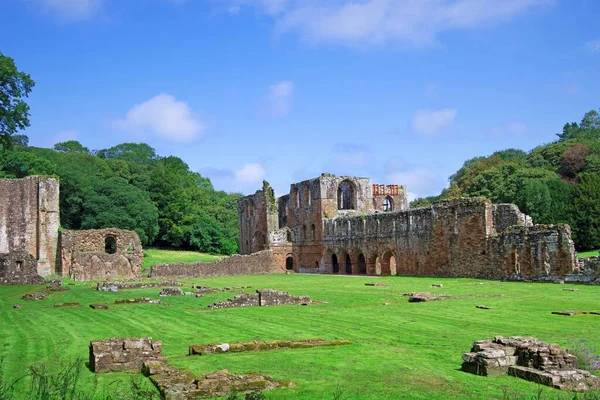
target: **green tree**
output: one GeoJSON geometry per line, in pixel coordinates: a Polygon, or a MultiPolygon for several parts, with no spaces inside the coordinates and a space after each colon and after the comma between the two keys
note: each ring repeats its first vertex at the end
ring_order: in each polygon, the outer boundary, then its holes
{"type": "Polygon", "coordinates": [[[589,173],[582,173],[580,176],[580,183],[575,189],[573,195],[573,202],[575,210],[575,225],[578,233],[576,243],[579,249],[586,250],[600,248],[600,202],[597,200],[600,199],[600,175],[589,173]]]}
{"type": "Polygon", "coordinates": [[[90,154],[90,150],[86,147],[85,147],[79,142],[75,140],[70,140],[68,141],[56,143],[53,147],[54,150],[60,153],[75,153],[90,154]]]}
{"type": "Polygon", "coordinates": [[[30,107],[23,99],[28,96],[35,83],[29,75],[18,70],[13,59],[0,53],[0,146],[5,149],[11,149],[13,146],[12,136],[18,131],[27,127],[30,125],[29,116],[30,107]]]}
{"type": "Polygon", "coordinates": [[[0,175],[4,178],[22,178],[31,175],[55,175],[57,172],[57,166],[53,163],[45,158],[39,157],[34,154],[28,152],[0,150],[0,175]]]}
{"type": "Polygon", "coordinates": [[[112,227],[123,229],[133,230],[137,232],[143,244],[151,243],[155,238],[158,232],[158,215],[156,207],[146,193],[119,177],[114,177],[97,182],[83,202],[83,208],[82,229],[96,229],[112,227]]]}
{"type": "Polygon", "coordinates": [[[144,165],[152,164],[159,159],[154,148],[144,143],[125,143],[106,149],[98,150],[96,154],[99,157],[105,159],[110,159],[112,158],[144,165]]]}

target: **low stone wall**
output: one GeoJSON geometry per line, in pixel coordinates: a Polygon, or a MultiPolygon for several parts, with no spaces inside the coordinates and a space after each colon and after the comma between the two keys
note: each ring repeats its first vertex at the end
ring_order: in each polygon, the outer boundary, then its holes
{"type": "Polygon", "coordinates": [[[14,250],[7,253],[0,254],[0,284],[18,285],[29,284],[42,284],[46,281],[38,274],[38,261],[29,253],[25,250],[14,250]]]}
{"type": "Polygon", "coordinates": [[[531,337],[507,337],[497,336],[492,340],[485,340],[475,341],[470,352],[463,354],[463,362],[461,370],[479,375],[500,375],[504,373],[556,388],[567,390],[584,390],[600,388],[600,378],[592,376],[588,371],[579,370],[577,358],[559,345],[546,343],[531,337]]]}
{"type": "Polygon", "coordinates": [[[136,232],[112,228],[107,229],[87,230],[76,231],[72,230],[66,230],[61,233],[60,241],[61,261],[61,274],[78,281],[93,280],[130,279],[139,277],[143,260],[143,252],[140,240],[136,232]],[[107,241],[111,243],[112,248],[107,250],[107,241]]]}
{"type": "Polygon", "coordinates": [[[590,257],[588,258],[578,259],[577,264],[577,268],[574,273],[566,276],[564,281],[567,283],[580,283],[592,285],[600,285],[600,257],[590,257]]]}
{"type": "Polygon", "coordinates": [[[214,309],[223,308],[257,306],[297,305],[306,305],[312,303],[312,300],[307,296],[293,296],[286,292],[278,291],[271,289],[258,289],[255,294],[242,294],[222,302],[215,303],[208,307],[214,309]]]}
{"type": "Polygon", "coordinates": [[[228,352],[236,353],[238,352],[259,351],[281,349],[310,348],[324,346],[336,346],[350,344],[351,342],[347,340],[343,340],[327,341],[323,339],[309,339],[305,340],[294,340],[272,341],[263,342],[257,341],[247,342],[229,343],[195,344],[189,346],[189,355],[197,355],[216,354],[228,352]]]}
{"type": "Polygon", "coordinates": [[[107,340],[90,342],[89,351],[89,359],[90,369],[96,373],[129,371],[136,372],[140,371],[144,362],[150,360],[162,359],[162,345],[160,341],[154,341],[150,338],[112,338],[107,340]]]}
{"type": "Polygon", "coordinates": [[[123,289],[135,289],[156,288],[182,286],[182,284],[178,282],[174,281],[165,281],[161,282],[137,282],[133,283],[115,282],[98,282],[97,285],[96,290],[101,291],[117,291],[123,289]]]}
{"type": "Polygon", "coordinates": [[[266,274],[277,273],[285,273],[285,264],[280,261],[280,255],[270,250],[266,250],[248,255],[235,255],[212,262],[176,263],[172,263],[156,265],[151,268],[150,275],[153,278],[189,278],[240,275],[266,274]]]}

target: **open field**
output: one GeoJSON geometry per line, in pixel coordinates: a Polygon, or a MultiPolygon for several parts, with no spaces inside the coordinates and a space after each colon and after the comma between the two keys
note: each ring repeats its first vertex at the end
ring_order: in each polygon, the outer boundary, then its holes
{"type": "Polygon", "coordinates": [[[594,250],[592,250],[584,252],[578,252],[577,254],[579,258],[584,258],[600,256],[600,250],[598,249],[594,250]]]}
{"type": "MultiPolygon", "coordinates": [[[[0,355],[6,356],[6,368],[13,377],[22,375],[30,364],[45,362],[53,365],[59,360],[70,361],[78,357],[87,358],[89,340],[117,337],[149,337],[163,341],[164,354],[172,365],[186,368],[198,374],[226,368],[237,373],[256,371],[295,382],[297,387],[268,393],[269,399],[333,399],[337,389],[342,399],[453,398],[503,398],[503,387],[529,397],[537,391],[537,385],[509,377],[491,378],[479,377],[459,371],[462,353],[469,350],[473,340],[491,338],[495,335],[529,335],[566,346],[571,338],[583,339],[600,349],[600,317],[595,315],[564,316],[550,315],[555,310],[600,310],[600,287],[578,286],[576,292],[562,291],[567,285],[518,283],[461,279],[293,275],[243,276],[193,280],[193,283],[217,287],[250,285],[254,288],[274,288],[328,302],[307,306],[286,306],[207,310],[206,305],[230,297],[232,293],[214,293],[201,298],[189,296],[163,298],[164,305],[142,304],[111,306],[109,310],[92,310],[88,304],[143,296],[158,298],[159,289],[123,290],[117,293],[98,292],[91,289],[91,283],[70,286],[71,290],[53,293],[44,301],[24,302],[20,296],[39,288],[34,286],[0,286],[0,355]],[[186,355],[190,343],[316,338],[349,339],[354,343],[347,346],[191,357],[186,355]],[[408,303],[402,292],[427,291],[457,295],[505,294],[501,297],[446,300],[428,303],[408,303]],[[55,302],[81,302],[80,308],[52,308],[55,302]],[[370,281],[389,283],[390,287],[368,287],[363,284],[370,281]],[[478,304],[490,306],[490,310],[475,309],[478,304]],[[431,288],[431,283],[443,283],[443,288],[431,288]],[[23,309],[12,309],[13,304],[23,304],[23,309]]],[[[129,374],[104,374],[99,376],[99,385],[107,385],[129,374]]],[[[86,369],[82,380],[90,385],[94,375],[86,369]]],[[[553,396],[558,391],[543,389],[553,396]]]]}
{"type": "Polygon", "coordinates": [[[144,248],[144,260],[142,268],[144,271],[153,265],[165,263],[180,262],[193,262],[198,261],[211,262],[224,257],[225,256],[214,255],[192,251],[176,250],[170,250],[151,248],[144,248]]]}

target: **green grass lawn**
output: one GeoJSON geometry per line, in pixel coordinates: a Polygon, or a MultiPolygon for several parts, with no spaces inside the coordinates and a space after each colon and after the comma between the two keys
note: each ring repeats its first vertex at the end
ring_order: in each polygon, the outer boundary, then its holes
{"type": "MultiPolygon", "coordinates": [[[[208,310],[205,306],[230,297],[232,293],[214,293],[201,298],[190,296],[162,298],[165,304],[112,305],[109,310],[92,310],[88,304],[143,296],[158,298],[159,289],[124,290],[117,293],[96,292],[90,283],[71,286],[69,291],[52,293],[47,299],[37,302],[23,302],[20,296],[39,288],[34,286],[0,286],[0,355],[5,356],[7,372],[13,377],[21,376],[31,364],[67,362],[81,356],[87,359],[89,341],[114,337],[150,337],[163,342],[163,352],[170,364],[201,374],[226,368],[235,373],[255,371],[295,382],[296,386],[267,393],[267,399],[333,399],[336,391],[342,394],[340,399],[475,399],[504,398],[503,390],[529,397],[537,393],[538,385],[510,377],[481,377],[459,371],[462,353],[470,350],[473,340],[492,338],[496,335],[525,335],[564,345],[572,338],[583,339],[600,350],[600,315],[551,316],[551,310],[600,310],[600,287],[549,284],[515,283],[461,279],[393,277],[380,278],[291,274],[277,275],[223,277],[185,281],[187,287],[192,283],[217,287],[250,285],[254,288],[273,288],[327,302],[308,306],[283,306],[208,310]],[[317,338],[348,339],[353,343],[346,346],[201,356],[187,356],[188,344],[261,340],[317,338]],[[505,294],[499,297],[446,300],[428,303],[409,303],[402,293],[409,291],[428,291],[453,295],[505,294]],[[55,302],[81,302],[81,308],[52,308],[55,302]],[[376,280],[392,285],[388,287],[367,287],[363,283],[376,280]],[[475,309],[480,304],[491,306],[490,310],[475,309]],[[444,288],[431,288],[431,283],[442,283],[444,288]],[[563,291],[564,287],[577,287],[575,292],[563,291]],[[23,309],[13,309],[13,304],[23,304],[23,309]]],[[[130,375],[110,373],[97,376],[102,388],[130,375]]],[[[91,385],[94,374],[86,369],[82,377],[83,385],[91,385]]],[[[545,387],[546,396],[556,397],[560,392],[545,387]]]]}
{"type": "Polygon", "coordinates": [[[217,260],[225,256],[214,255],[192,251],[176,250],[169,250],[150,248],[144,248],[144,260],[142,270],[148,269],[153,265],[165,263],[180,262],[191,262],[200,261],[209,262],[217,260]]]}
{"type": "Polygon", "coordinates": [[[578,252],[577,254],[579,258],[584,258],[600,256],[600,250],[596,249],[598,250],[592,250],[584,252],[578,252]]]}

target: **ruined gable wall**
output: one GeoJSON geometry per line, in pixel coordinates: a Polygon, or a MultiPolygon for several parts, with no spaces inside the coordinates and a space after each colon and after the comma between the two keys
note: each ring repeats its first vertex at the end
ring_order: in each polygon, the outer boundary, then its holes
{"type": "Polygon", "coordinates": [[[189,278],[240,275],[280,273],[285,273],[285,251],[280,252],[275,249],[269,249],[249,255],[235,255],[212,262],[172,263],[156,265],[151,268],[150,276],[153,278],[189,278]]]}
{"type": "Polygon", "coordinates": [[[61,275],[80,281],[91,280],[129,279],[139,277],[143,261],[143,251],[140,240],[136,232],[112,228],[107,229],[87,230],[78,231],[66,230],[61,233],[61,275]],[[116,239],[115,254],[108,254],[105,250],[105,240],[108,236],[116,239]]]}
{"type": "Polygon", "coordinates": [[[8,253],[0,254],[0,284],[16,284],[20,285],[25,284],[40,284],[45,282],[43,278],[37,273],[37,261],[30,253],[25,250],[15,250],[8,253]]]}
{"type": "Polygon", "coordinates": [[[37,266],[38,274],[45,276],[56,273],[56,258],[58,241],[59,215],[59,188],[58,181],[54,178],[39,176],[31,176],[20,179],[14,179],[0,180],[0,195],[2,199],[0,203],[0,253],[7,253],[18,250],[24,250],[37,259],[37,266]]]}
{"type": "Polygon", "coordinates": [[[276,224],[278,226],[276,204],[274,210],[269,210],[269,203],[264,190],[258,190],[255,194],[244,197],[238,201],[239,230],[240,236],[240,254],[250,254],[268,248],[267,243],[267,239],[269,228],[276,224]]]}
{"type": "Polygon", "coordinates": [[[392,253],[396,260],[398,274],[415,275],[471,277],[498,279],[508,277],[512,254],[508,249],[515,246],[524,253],[520,258],[520,276],[527,279],[549,276],[563,276],[574,268],[574,251],[567,226],[542,226],[508,228],[500,235],[496,234],[492,204],[484,199],[463,199],[455,201],[439,203],[431,207],[391,213],[385,213],[325,220],[326,263],[330,254],[350,254],[353,264],[358,263],[358,256],[362,253],[367,260],[369,273],[374,273],[376,259],[383,260],[385,253],[392,253]]]}

